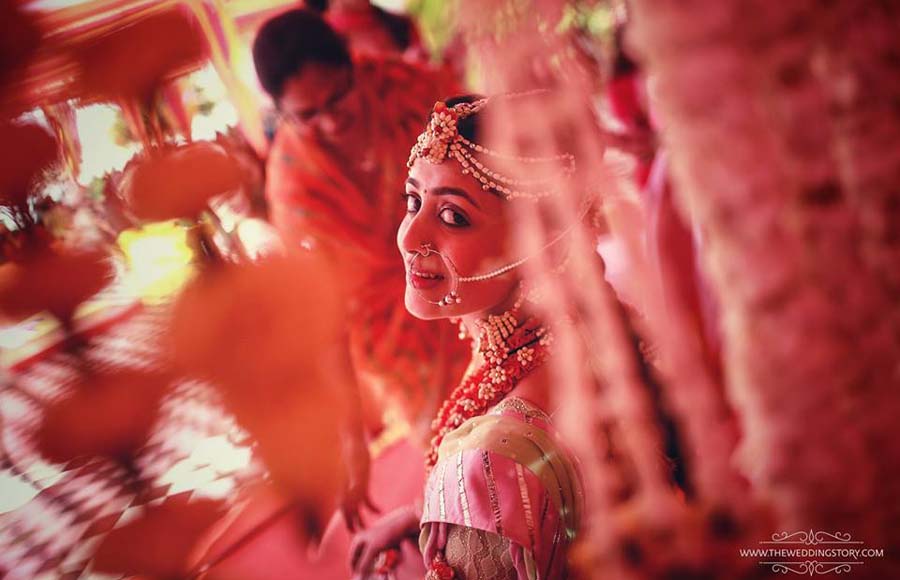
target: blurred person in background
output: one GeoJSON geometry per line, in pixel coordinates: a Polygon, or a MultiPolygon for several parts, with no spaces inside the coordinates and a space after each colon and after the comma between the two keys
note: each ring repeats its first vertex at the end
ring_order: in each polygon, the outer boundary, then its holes
{"type": "Polygon", "coordinates": [[[424,63],[428,61],[428,53],[421,41],[417,25],[410,17],[392,12],[373,4],[368,0],[325,0],[321,1],[306,2],[307,7],[321,13],[327,22],[346,39],[352,54],[372,56],[397,56],[409,61],[424,63]]]}
{"type": "Polygon", "coordinates": [[[348,337],[361,389],[366,433],[375,437],[385,424],[408,424],[422,444],[428,422],[443,394],[439,389],[461,374],[469,349],[457,340],[453,326],[416,320],[403,307],[404,268],[395,258],[395,232],[405,212],[401,195],[410,145],[437,97],[448,92],[453,83],[436,72],[392,58],[353,56],[345,41],[318,13],[298,8],[276,16],[261,27],[252,49],[259,82],[278,108],[279,122],[267,163],[266,195],[271,221],[288,245],[326,254],[332,260],[345,287],[351,313],[348,337]]]}

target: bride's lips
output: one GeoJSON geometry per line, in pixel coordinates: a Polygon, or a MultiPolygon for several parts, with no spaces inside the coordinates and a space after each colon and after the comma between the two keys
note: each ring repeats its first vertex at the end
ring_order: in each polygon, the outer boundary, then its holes
{"type": "Polygon", "coordinates": [[[408,272],[408,276],[407,278],[410,285],[419,290],[425,290],[433,288],[439,285],[444,280],[444,276],[435,272],[433,272],[422,270],[413,269],[408,272]]]}

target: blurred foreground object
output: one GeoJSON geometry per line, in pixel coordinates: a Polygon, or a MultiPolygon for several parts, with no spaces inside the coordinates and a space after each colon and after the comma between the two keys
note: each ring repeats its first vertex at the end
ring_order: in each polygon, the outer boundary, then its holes
{"type": "Polygon", "coordinates": [[[900,353],[900,279],[897,274],[900,190],[900,115],[895,105],[900,95],[897,61],[899,8],[892,3],[837,1],[825,7],[811,1],[778,6],[761,2],[696,4],[690,9],[677,3],[635,1],[633,41],[656,84],[658,108],[666,127],[679,206],[703,226],[707,242],[702,259],[721,305],[728,395],[738,411],[744,433],[736,460],[753,485],[755,496],[774,507],[779,532],[803,529],[838,531],[875,548],[883,547],[885,557],[866,560],[852,572],[866,578],[892,577],[900,573],[900,502],[896,474],[900,451],[895,434],[900,407],[896,362],[900,353]]]}
{"type": "Polygon", "coordinates": [[[29,255],[25,263],[4,265],[2,271],[3,281],[0,285],[0,312],[17,321],[46,310],[56,316],[65,327],[69,327],[77,306],[94,295],[110,282],[112,274],[108,253],[101,251],[60,251],[46,249],[29,255]]]}
{"type": "Polygon", "coordinates": [[[88,374],[74,385],[72,394],[48,406],[37,434],[38,447],[46,460],[55,463],[64,463],[87,456],[104,457],[126,464],[132,462],[136,452],[144,445],[159,414],[162,399],[168,389],[171,378],[159,373],[121,372],[115,373],[88,374]]]}
{"type": "Polygon", "coordinates": [[[197,220],[202,212],[208,209],[211,198],[238,190],[243,184],[239,163],[223,148],[213,143],[199,142],[183,146],[148,152],[147,157],[135,162],[124,175],[122,189],[132,213],[142,220],[161,221],[180,218],[197,220]]]}
{"type": "MultiPolygon", "coordinates": [[[[574,256],[562,283],[548,290],[547,307],[557,313],[576,306],[583,320],[570,335],[560,331],[557,344],[570,360],[556,367],[570,438],[581,458],[592,510],[575,560],[584,578],[652,578],[667,577],[750,578],[775,572],[813,574],[837,568],[868,579],[898,576],[899,510],[896,471],[900,455],[894,434],[900,407],[896,361],[900,358],[897,265],[900,118],[897,109],[897,8],[884,3],[835,2],[824,8],[813,1],[780,5],[758,2],[657,2],[631,1],[634,50],[651,81],[653,102],[662,119],[662,142],[671,156],[676,205],[687,223],[703,230],[702,266],[721,311],[724,391],[717,389],[694,328],[651,292],[643,325],[658,345],[662,403],[674,417],[694,495],[685,499],[663,484],[657,465],[662,441],[649,398],[640,389],[648,374],[632,357],[628,329],[617,322],[612,295],[582,257],[574,256]],[[871,547],[876,555],[848,563],[794,559],[774,562],[741,555],[740,549],[793,537],[820,538],[830,534],[871,547]],[[617,493],[616,474],[629,464],[634,468],[626,493],[617,493]],[[736,418],[741,438],[735,447],[732,417],[736,418]],[[611,447],[609,433],[617,433],[620,446],[611,447]]],[[[511,143],[526,143],[530,135],[551,135],[590,146],[574,104],[584,93],[584,76],[566,56],[566,40],[540,31],[553,30],[564,12],[564,2],[535,2],[520,11],[500,2],[463,4],[464,28],[507,18],[503,34],[473,34],[485,70],[483,82],[497,92],[547,87],[563,89],[556,103],[497,129],[511,143]]],[[[535,248],[551,237],[546,221],[578,215],[577,191],[569,199],[521,213],[521,220],[532,220],[535,248]]],[[[656,288],[653,272],[637,268],[638,285],[656,288]]],[[[615,195],[616,183],[606,181],[604,195],[615,195]]]]}
{"type": "Polygon", "coordinates": [[[257,441],[258,451],[274,481],[288,498],[308,508],[311,527],[320,529],[334,507],[345,478],[339,434],[347,428],[349,399],[356,385],[343,336],[345,322],[342,293],[327,262],[310,253],[268,257],[255,264],[229,265],[207,268],[187,287],[174,307],[171,346],[175,362],[182,372],[211,380],[221,391],[224,403],[238,421],[257,441]],[[307,445],[302,461],[297,452],[297,445],[307,445]]]}
{"type": "MultiPolygon", "coordinates": [[[[175,81],[212,60],[228,85],[231,80],[223,55],[229,31],[225,17],[205,3],[121,5],[97,2],[37,13],[44,44],[23,42],[35,30],[3,3],[4,24],[23,25],[20,48],[0,44],[0,60],[12,70],[28,69],[30,74],[1,79],[2,139],[7,159],[0,169],[0,203],[3,207],[3,263],[0,273],[0,314],[10,323],[40,312],[12,328],[18,347],[52,316],[59,319],[63,336],[41,336],[42,344],[4,370],[0,401],[0,450],[3,484],[14,491],[0,513],[0,576],[22,578],[50,575],[132,574],[165,577],[196,574],[195,545],[210,526],[231,509],[246,482],[271,486],[283,505],[297,512],[298,550],[321,531],[345,486],[345,458],[339,434],[346,425],[349,355],[334,345],[343,322],[339,296],[325,266],[293,261],[226,267],[247,258],[241,248],[228,243],[244,208],[235,196],[260,185],[263,175],[255,154],[238,135],[229,135],[211,143],[192,143],[190,120],[175,81]],[[236,367],[268,373],[215,375],[215,383],[199,382],[206,369],[187,365],[171,373],[171,304],[157,296],[143,305],[137,296],[122,315],[99,321],[83,314],[87,300],[100,310],[148,281],[119,276],[117,234],[140,223],[150,235],[129,231],[119,238],[127,260],[167,257],[182,280],[188,272],[184,239],[192,242],[198,287],[216,274],[216,281],[184,297],[201,295],[184,319],[224,333],[201,337],[236,367]],[[100,101],[117,103],[124,119],[122,135],[145,148],[122,173],[73,187],[79,200],[89,205],[98,193],[108,203],[102,215],[116,222],[90,247],[69,243],[70,215],[47,185],[49,174],[77,179],[83,151],[75,111],[100,101]],[[258,327],[263,310],[281,327],[258,327]],[[307,336],[305,356],[292,349],[298,336],[307,336]],[[266,350],[269,357],[243,343],[242,338],[266,350]],[[232,291],[243,296],[233,311],[232,291]],[[25,113],[14,125],[5,118],[25,113]],[[322,464],[305,464],[305,455],[322,464]]],[[[175,287],[155,263],[157,281],[175,287]]]]}

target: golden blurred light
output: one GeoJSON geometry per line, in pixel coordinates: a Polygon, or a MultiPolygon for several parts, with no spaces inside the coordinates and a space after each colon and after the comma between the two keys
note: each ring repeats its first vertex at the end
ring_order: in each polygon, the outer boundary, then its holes
{"type": "Polygon", "coordinates": [[[127,292],[134,296],[139,296],[147,303],[157,303],[163,301],[178,291],[190,277],[192,273],[193,252],[187,240],[187,229],[177,221],[164,222],[149,224],[138,230],[129,230],[122,233],[119,237],[118,243],[126,259],[126,270],[121,278],[127,292]]]}

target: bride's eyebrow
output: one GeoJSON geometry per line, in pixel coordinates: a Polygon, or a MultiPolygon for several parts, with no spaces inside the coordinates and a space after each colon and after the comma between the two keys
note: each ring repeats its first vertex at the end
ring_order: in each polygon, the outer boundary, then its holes
{"type": "Polygon", "coordinates": [[[450,187],[437,187],[428,191],[433,195],[442,196],[446,195],[463,197],[476,207],[480,209],[479,205],[468,193],[461,189],[450,187]]]}
{"type": "MultiPolygon", "coordinates": [[[[446,195],[463,197],[476,207],[480,209],[479,204],[465,191],[459,188],[443,186],[445,187],[438,187],[427,190],[427,192],[433,195],[442,196],[446,195]]],[[[412,186],[417,189],[420,189],[420,183],[412,177],[407,179],[406,184],[412,186]]]]}

